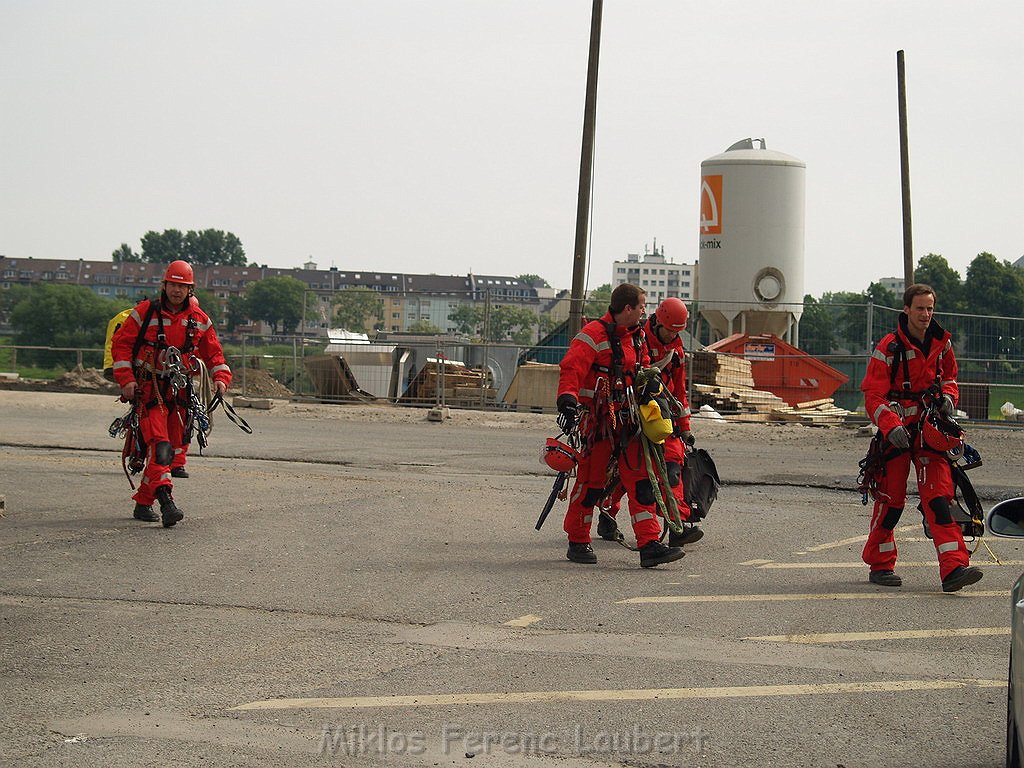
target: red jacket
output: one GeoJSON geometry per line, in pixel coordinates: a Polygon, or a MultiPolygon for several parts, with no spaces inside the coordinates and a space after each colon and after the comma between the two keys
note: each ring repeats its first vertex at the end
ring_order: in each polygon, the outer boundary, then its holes
{"type": "Polygon", "coordinates": [[[653,324],[656,318],[652,316],[644,326],[644,334],[650,358],[651,364],[659,363],[671,352],[675,353],[673,359],[662,372],[662,379],[667,389],[683,405],[683,415],[676,420],[677,427],[684,431],[690,431],[690,411],[687,393],[685,362],[685,352],[681,338],[677,335],[675,339],[667,345],[663,344],[657,334],[653,324]]]}
{"type": "MultiPolygon", "coordinates": [[[[167,345],[172,346],[183,352],[183,363],[191,371],[193,358],[198,357],[205,363],[213,380],[222,382],[229,388],[232,378],[232,373],[225,360],[224,353],[211,320],[200,307],[195,297],[189,297],[181,311],[174,313],[163,307],[159,310],[167,345]],[[195,320],[190,328],[189,319],[195,320]]],[[[118,385],[122,387],[135,380],[132,353],[140,331],[140,327],[149,310],[151,299],[143,299],[130,313],[114,337],[112,345],[113,373],[118,385]]],[[[145,331],[145,340],[134,363],[141,365],[145,363],[152,364],[157,373],[164,371],[162,349],[155,350],[160,321],[155,311],[145,331]]]]}
{"type": "Polygon", "coordinates": [[[926,332],[930,341],[927,356],[908,333],[906,314],[900,314],[897,332],[888,334],[878,343],[869,360],[866,373],[861,386],[865,399],[866,414],[886,436],[896,426],[916,424],[924,415],[920,396],[933,385],[938,384],[942,393],[950,396],[955,404],[958,400],[957,374],[958,366],[952,347],[950,334],[933,319],[926,332]],[[900,342],[906,351],[906,362],[911,391],[905,392],[903,385],[905,376],[903,363],[898,355],[900,342]],[[892,400],[898,402],[904,409],[903,419],[889,404],[892,400]],[[894,381],[892,377],[894,358],[897,362],[894,381]]]}
{"type": "MultiPolygon", "coordinates": [[[[561,370],[557,395],[571,394],[592,410],[592,403],[598,378],[605,377],[614,390],[616,382],[612,380],[613,357],[612,348],[606,329],[606,324],[615,324],[609,312],[600,319],[587,323],[572,341],[566,354],[560,364],[561,370]]],[[[623,386],[631,385],[637,372],[649,366],[650,360],[643,340],[643,333],[640,327],[627,328],[615,325],[615,334],[621,343],[622,355],[623,386]]]]}

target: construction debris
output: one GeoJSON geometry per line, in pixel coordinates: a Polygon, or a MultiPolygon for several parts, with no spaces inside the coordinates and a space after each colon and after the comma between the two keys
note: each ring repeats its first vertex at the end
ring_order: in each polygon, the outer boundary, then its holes
{"type": "Polygon", "coordinates": [[[483,373],[478,369],[470,369],[462,362],[429,358],[417,374],[398,402],[403,403],[433,403],[446,406],[461,407],[481,407],[494,406],[497,396],[489,370],[483,373]]]}

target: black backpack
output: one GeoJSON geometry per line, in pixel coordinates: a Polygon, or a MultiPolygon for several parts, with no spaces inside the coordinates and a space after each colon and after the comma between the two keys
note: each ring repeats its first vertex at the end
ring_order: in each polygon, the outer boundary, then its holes
{"type": "Polygon", "coordinates": [[[683,483],[685,500],[692,510],[691,521],[695,522],[704,518],[717,497],[721,482],[716,465],[707,451],[703,449],[690,449],[686,455],[683,470],[683,483]]]}

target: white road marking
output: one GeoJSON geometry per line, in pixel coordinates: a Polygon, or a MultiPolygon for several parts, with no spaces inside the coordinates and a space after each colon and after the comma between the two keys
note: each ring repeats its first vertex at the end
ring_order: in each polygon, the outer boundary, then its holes
{"type": "Polygon", "coordinates": [[[698,700],[733,698],[783,697],[791,696],[922,691],[959,690],[970,688],[1005,688],[1005,680],[961,679],[957,680],[914,680],[866,682],[691,688],[677,688],[503,692],[319,698],[274,699],[251,702],[232,707],[237,711],[296,709],[361,709],[376,708],[507,704],[582,701],[619,701],[698,700]]]}

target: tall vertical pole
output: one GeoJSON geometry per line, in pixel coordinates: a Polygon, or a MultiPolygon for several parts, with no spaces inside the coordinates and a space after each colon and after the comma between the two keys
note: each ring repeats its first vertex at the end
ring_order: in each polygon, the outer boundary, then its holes
{"type": "Polygon", "coordinates": [[[580,170],[572,282],[568,331],[570,340],[578,333],[582,326],[582,317],[585,298],[584,293],[586,274],[586,263],[593,164],[598,70],[603,0],[593,0],[591,32],[580,170]]]}
{"type": "Polygon", "coordinates": [[[905,74],[904,51],[900,49],[897,54],[899,132],[900,138],[901,180],[903,228],[903,255],[905,288],[910,286],[914,281],[914,266],[912,236],[909,158],[907,118],[906,85],[905,74]]]}

